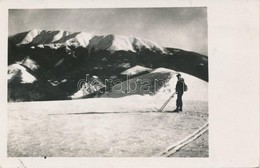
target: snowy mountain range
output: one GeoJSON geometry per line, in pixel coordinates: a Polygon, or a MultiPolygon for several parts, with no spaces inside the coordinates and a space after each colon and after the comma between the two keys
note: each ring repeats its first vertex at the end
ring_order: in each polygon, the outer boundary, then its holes
{"type": "Polygon", "coordinates": [[[89,33],[83,32],[76,32],[74,33],[66,31],[61,30],[57,31],[50,31],[35,29],[30,31],[14,35],[9,37],[10,41],[16,43],[16,46],[29,45],[33,47],[39,47],[43,48],[45,47],[49,47],[53,49],[57,49],[63,46],[68,46],[68,47],[72,46],[76,48],[80,47],[84,48],[88,47],[89,50],[93,49],[95,51],[103,50],[107,50],[112,52],[117,51],[130,51],[134,52],[142,50],[140,49],[145,49],[157,51],[164,52],[164,48],[158,44],[154,42],[135,37],[131,37],[109,34],[111,35],[103,35],[99,36],[93,35],[89,33]]]}
{"type": "MultiPolygon", "coordinates": [[[[125,81],[127,77],[134,78],[139,77],[153,79],[154,70],[162,68],[166,69],[165,73],[174,72],[182,72],[199,80],[208,82],[208,57],[197,53],[174,48],[166,48],[154,42],[136,37],[131,37],[110,34],[108,35],[95,35],[84,32],[72,32],[60,30],[56,31],[51,31],[35,29],[30,31],[24,32],[9,36],[8,41],[8,95],[9,101],[58,100],[71,99],[72,97],[81,98],[112,95],[115,94],[97,95],[94,92],[105,88],[110,91],[116,84],[110,83],[105,83],[106,80],[116,80],[125,81]],[[84,88],[78,86],[79,81],[86,78],[86,74],[97,77],[101,83],[97,88],[95,84],[90,86],[95,89],[86,91],[84,88]]],[[[161,76],[164,76],[160,71],[161,76]]]]}

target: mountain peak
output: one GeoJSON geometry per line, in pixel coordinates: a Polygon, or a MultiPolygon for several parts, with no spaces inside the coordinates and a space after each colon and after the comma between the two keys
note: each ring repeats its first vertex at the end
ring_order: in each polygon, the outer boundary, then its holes
{"type": "Polygon", "coordinates": [[[28,44],[32,42],[35,37],[39,35],[42,31],[43,30],[37,29],[33,29],[32,31],[31,29],[20,43],[21,44],[28,44]]]}
{"type": "Polygon", "coordinates": [[[111,34],[107,35],[99,36],[94,36],[90,41],[89,49],[93,49],[96,51],[101,50],[118,51],[122,50],[126,51],[130,51],[134,52],[139,51],[143,49],[146,49],[154,51],[159,51],[163,53],[165,52],[163,47],[156,43],[151,41],[142,39],[137,37],[128,36],[124,36],[115,34],[111,34]]]}

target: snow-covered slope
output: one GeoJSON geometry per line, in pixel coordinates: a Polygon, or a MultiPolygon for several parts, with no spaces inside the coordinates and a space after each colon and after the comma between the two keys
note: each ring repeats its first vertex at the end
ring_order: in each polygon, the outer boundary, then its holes
{"type": "Polygon", "coordinates": [[[35,29],[28,32],[28,33],[20,43],[18,43],[18,45],[22,44],[26,44],[33,43],[33,39],[38,36],[41,32],[41,30],[37,29],[35,29]]]}
{"type": "Polygon", "coordinates": [[[121,75],[132,76],[137,75],[143,73],[152,71],[152,69],[150,68],[145,67],[138,65],[135,66],[126,70],[121,73],[121,75]]]}
{"type": "Polygon", "coordinates": [[[14,42],[16,46],[25,45],[37,46],[41,48],[45,46],[49,46],[51,48],[56,49],[63,45],[87,48],[91,49],[95,51],[103,50],[107,50],[111,52],[118,51],[129,51],[136,52],[145,49],[159,52],[164,53],[165,49],[157,43],[147,40],[136,37],[129,36],[131,37],[111,34],[109,35],[95,36],[89,33],[83,32],[72,32],[60,30],[54,31],[49,31],[37,29],[33,29],[33,30],[15,35],[9,37],[10,41],[14,42]]]}
{"type": "Polygon", "coordinates": [[[94,51],[104,50],[115,51],[119,51],[121,50],[126,51],[130,51],[134,52],[138,51],[142,49],[147,49],[153,51],[159,51],[163,53],[165,52],[163,47],[156,43],[148,40],[146,40],[139,38],[131,37],[116,35],[109,35],[105,36],[96,36],[91,39],[89,43],[89,50],[94,49],[94,51]]]}
{"type": "Polygon", "coordinates": [[[42,44],[47,44],[52,43],[61,39],[62,39],[67,36],[70,35],[70,32],[60,30],[56,31],[49,31],[37,29],[32,29],[34,30],[29,31],[25,36],[17,45],[31,44],[31,45],[42,44]]]}
{"type": "Polygon", "coordinates": [[[112,35],[109,35],[105,36],[96,36],[92,39],[90,40],[89,49],[94,49],[94,51],[104,50],[115,51],[123,50],[126,51],[133,51],[134,53],[134,50],[131,42],[130,39],[124,36],[112,35]]]}
{"type": "MultiPolygon", "coordinates": [[[[111,91],[107,93],[102,95],[102,97],[126,97],[140,95],[149,95],[155,99],[162,100],[167,100],[168,97],[175,92],[175,86],[177,82],[176,76],[177,72],[173,70],[165,68],[157,68],[148,74],[142,75],[128,80],[118,84],[113,87],[111,91]]],[[[183,100],[191,100],[208,101],[208,83],[202,80],[191,75],[185,73],[181,73],[182,77],[184,78],[185,82],[188,86],[188,91],[184,93],[183,100]]]]}
{"type": "Polygon", "coordinates": [[[163,53],[165,52],[165,49],[163,47],[156,43],[151,41],[139,38],[132,38],[133,42],[133,47],[137,50],[146,49],[154,51],[159,51],[163,53]]]}
{"type": "Polygon", "coordinates": [[[84,47],[84,48],[88,46],[89,42],[89,41],[93,36],[91,34],[84,32],[77,32],[79,33],[75,33],[65,36],[64,36],[60,39],[53,42],[56,43],[64,43],[70,46],[72,46],[72,45],[76,47],[84,47]]]}
{"type": "MultiPolygon", "coordinates": [[[[198,78],[188,74],[182,72],[180,73],[184,79],[185,83],[188,87],[188,91],[186,92],[184,92],[183,99],[184,100],[189,100],[204,101],[208,101],[208,82],[202,80],[198,78]]],[[[156,94],[155,97],[159,99],[163,99],[166,100],[170,95],[174,93],[176,84],[177,82],[177,76],[176,78],[177,73],[172,71],[170,79],[165,83],[165,87],[160,88],[156,94]]],[[[165,68],[159,68],[160,70],[159,72],[158,69],[150,73],[160,72],[165,73],[167,72],[167,69],[165,68]]],[[[168,69],[168,72],[173,70],[170,70],[168,69]]]]}
{"type": "Polygon", "coordinates": [[[33,71],[37,71],[38,70],[40,66],[37,62],[33,60],[28,56],[26,57],[21,61],[16,63],[19,64],[20,64],[24,66],[23,68],[26,67],[33,71]]]}
{"type": "Polygon", "coordinates": [[[78,91],[72,95],[68,97],[75,99],[83,98],[93,93],[95,93],[106,87],[107,86],[102,83],[102,82],[97,76],[93,76],[93,77],[88,80],[89,81],[85,80],[80,80],[78,83],[78,91]]]}
{"type": "Polygon", "coordinates": [[[19,36],[23,36],[25,37],[20,37],[14,36],[9,38],[13,41],[15,41],[17,46],[21,45],[25,45],[27,44],[39,46],[39,47],[43,46],[49,46],[52,48],[57,48],[57,46],[68,45],[68,46],[83,47],[87,47],[90,39],[92,38],[92,35],[88,33],[84,32],[78,32],[74,33],[66,31],[61,30],[53,31],[49,31],[37,29],[33,29],[25,34],[24,33],[19,36]],[[20,41],[18,40],[12,39],[13,38],[20,39],[20,41]]]}
{"type": "Polygon", "coordinates": [[[19,81],[22,83],[32,83],[36,81],[37,81],[36,77],[35,77],[26,70],[26,68],[21,65],[17,64],[13,64],[9,66],[8,67],[8,82],[10,82],[14,80],[15,79],[21,80],[19,81]]]}

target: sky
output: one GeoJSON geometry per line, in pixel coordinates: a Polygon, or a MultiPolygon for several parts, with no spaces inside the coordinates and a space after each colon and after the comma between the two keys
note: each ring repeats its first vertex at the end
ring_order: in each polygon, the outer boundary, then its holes
{"type": "Polygon", "coordinates": [[[207,8],[203,7],[188,7],[183,8],[117,8],[83,9],[9,9],[9,35],[10,35],[34,29],[51,30],[65,30],[75,32],[84,31],[95,35],[114,34],[138,37],[153,41],[165,47],[179,48],[182,49],[196,52],[207,55],[208,42],[207,21],[207,8]]]}

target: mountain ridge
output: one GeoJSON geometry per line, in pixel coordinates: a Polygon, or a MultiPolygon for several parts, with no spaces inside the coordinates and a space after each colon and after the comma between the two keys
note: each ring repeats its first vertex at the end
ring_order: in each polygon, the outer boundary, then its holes
{"type": "Polygon", "coordinates": [[[16,34],[8,37],[9,41],[14,43],[15,46],[30,45],[36,47],[39,45],[47,46],[51,46],[51,44],[61,46],[65,45],[66,46],[73,46],[77,48],[80,47],[85,48],[89,47],[89,49],[94,49],[94,51],[105,49],[112,52],[121,50],[128,51],[136,52],[142,49],[146,49],[155,51],[164,52],[164,47],[150,40],[143,39],[138,37],[126,36],[119,35],[115,34],[101,35],[93,35],[89,33],[81,31],[82,32],[72,32],[60,30],[56,30],[52,31],[37,29],[33,29],[31,30],[16,34]]]}

